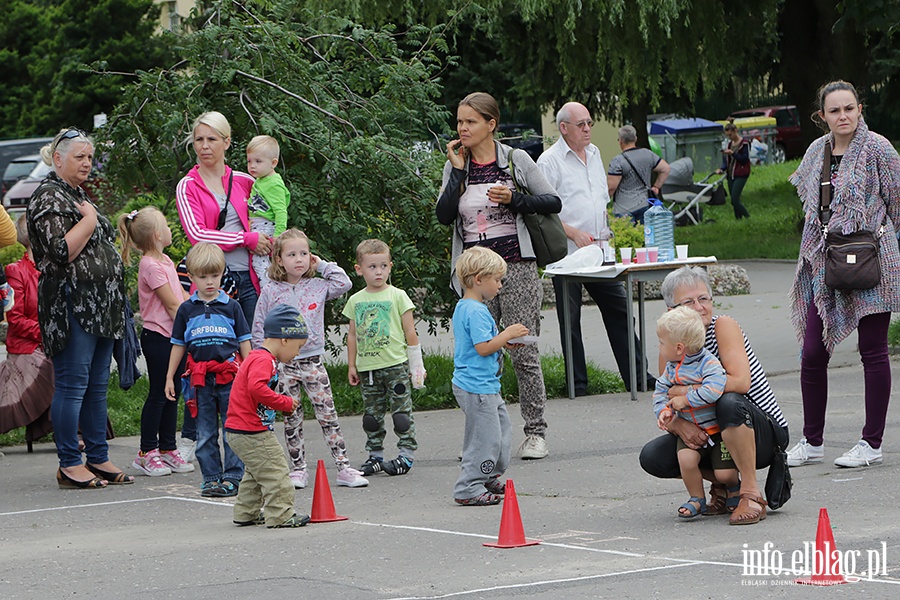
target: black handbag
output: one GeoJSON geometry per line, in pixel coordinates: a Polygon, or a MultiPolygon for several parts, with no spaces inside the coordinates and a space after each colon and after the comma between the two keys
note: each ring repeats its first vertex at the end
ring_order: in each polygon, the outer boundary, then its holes
{"type": "Polygon", "coordinates": [[[878,285],[881,279],[881,270],[879,256],[879,239],[885,230],[882,225],[877,234],[867,230],[862,230],[846,234],[828,231],[828,222],[831,216],[830,204],[832,196],[831,173],[831,144],[826,141],[824,153],[824,161],[821,178],[820,217],[823,224],[823,233],[825,240],[825,283],[829,288],[843,290],[859,290],[870,289],[878,285]]]}
{"type": "Polygon", "coordinates": [[[772,461],[767,472],[765,490],[767,504],[773,511],[781,508],[791,497],[793,483],[788,463],[787,454],[785,449],[789,441],[786,430],[776,424],[768,414],[764,412],[776,438],[772,461]]]}
{"type": "MultiPolygon", "coordinates": [[[[549,264],[559,261],[568,256],[568,239],[558,214],[528,214],[522,213],[521,215],[529,233],[538,266],[542,268],[549,264]]],[[[526,187],[518,183],[512,158],[516,150],[512,150],[509,156],[509,166],[514,185],[520,193],[531,195],[526,187]]]]}

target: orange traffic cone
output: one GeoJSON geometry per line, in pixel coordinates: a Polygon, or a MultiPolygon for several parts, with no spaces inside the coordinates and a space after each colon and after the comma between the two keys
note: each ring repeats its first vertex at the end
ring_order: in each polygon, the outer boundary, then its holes
{"type": "Polygon", "coordinates": [[[320,523],[347,520],[349,517],[337,515],[326,472],[324,461],[320,459],[317,463],[314,487],[314,493],[310,519],[310,523],[320,523]]]}
{"type": "Polygon", "coordinates": [[[511,548],[529,546],[540,544],[541,540],[529,540],[525,538],[523,525],[515,492],[513,481],[508,479],[506,483],[505,494],[502,511],[500,529],[497,543],[483,543],[484,546],[499,548],[511,548]]]}
{"type": "Polygon", "coordinates": [[[849,582],[840,571],[840,560],[839,553],[836,548],[833,532],[826,508],[820,508],[815,548],[813,555],[813,567],[811,577],[797,579],[795,583],[823,586],[837,585],[849,582]]]}

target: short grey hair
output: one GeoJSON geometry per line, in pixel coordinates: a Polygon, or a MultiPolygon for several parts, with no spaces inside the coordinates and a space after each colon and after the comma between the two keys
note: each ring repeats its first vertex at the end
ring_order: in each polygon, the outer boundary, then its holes
{"type": "Polygon", "coordinates": [[[567,104],[564,104],[557,113],[556,118],[556,124],[558,129],[563,121],[567,121],[570,117],[570,113],[568,107],[567,109],[567,104]]]}
{"type": "Polygon", "coordinates": [[[618,139],[623,142],[626,143],[636,142],[637,138],[637,131],[633,126],[629,125],[625,125],[618,130],[618,139]]]}
{"type": "Polygon", "coordinates": [[[702,283],[706,288],[711,298],[712,294],[707,271],[700,267],[685,266],[669,273],[665,278],[661,286],[661,293],[666,304],[670,308],[675,307],[675,294],[676,290],[682,287],[694,287],[702,283]]]}

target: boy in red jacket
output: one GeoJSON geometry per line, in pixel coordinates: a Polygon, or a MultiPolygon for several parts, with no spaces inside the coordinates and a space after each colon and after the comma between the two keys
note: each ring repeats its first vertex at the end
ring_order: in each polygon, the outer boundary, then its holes
{"type": "Polygon", "coordinates": [[[299,400],[274,392],[278,378],[277,361],[290,362],[297,354],[308,338],[307,327],[298,309],[281,303],[270,310],[264,322],[264,340],[261,347],[251,352],[242,364],[233,383],[225,426],[231,448],[244,463],[245,469],[234,508],[233,521],[239,526],[266,524],[268,528],[285,528],[302,527],[308,523],[310,516],[297,514],[294,510],[294,487],[289,477],[289,467],[284,452],[273,431],[276,410],[291,414],[297,408],[299,400]]]}

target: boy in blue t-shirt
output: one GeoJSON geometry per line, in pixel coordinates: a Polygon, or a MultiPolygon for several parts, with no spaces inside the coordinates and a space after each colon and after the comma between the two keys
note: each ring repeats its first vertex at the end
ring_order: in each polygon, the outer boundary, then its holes
{"type": "Polygon", "coordinates": [[[456,503],[467,506],[482,506],[499,504],[505,491],[505,484],[499,480],[508,466],[510,457],[511,425],[505,404],[500,394],[501,349],[509,345],[510,340],[527,335],[529,330],[522,324],[512,324],[498,335],[498,328],[485,303],[497,296],[507,269],[505,261],[496,253],[484,247],[475,246],[465,251],[456,262],[456,273],[465,291],[454,312],[452,321],[455,344],[454,354],[453,393],[466,418],[462,457],[461,473],[454,487],[454,499],[456,503]]]}
{"type": "Polygon", "coordinates": [[[186,266],[196,290],[179,308],[175,316],[171,340],[172,346],[166,382],[166,396],[175,402],[174,376],[183,357],[187,353],[186,368],[182,377],[182,387],[185,398],[195,398],[197,431],[196,457],[202,473],[201,495],[205,497],[237,496],[239,483],[244,473],[244,465],[230,447],[223,429],[224,467],[218,444],[219,415],[224,426],[232,383],[238,370],[237,352],[245,359],[251,350],[251,332],[239,304],[220,290],[221,280],[225,267],[225,258],[222,250],[214,244],[198,243],[188,252],[186,266]]]}

